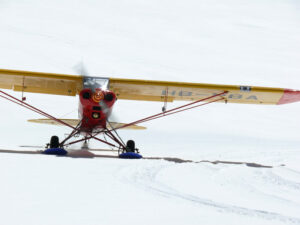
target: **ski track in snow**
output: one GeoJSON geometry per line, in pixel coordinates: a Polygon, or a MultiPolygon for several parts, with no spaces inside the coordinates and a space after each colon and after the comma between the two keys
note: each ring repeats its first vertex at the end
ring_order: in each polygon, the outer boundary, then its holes
{"type": "Polygon", "coordinates": [[[265,182],[275,185],[285,187],[299,191],[300,191],[300,183],[296,183],[291,181],[276,174],[272,172],[268,172],[270,173],[263,174],[265,175],[262,177],[265,182]]]}
{"type": "MultiPolygon", "coordinates": [[[[157,177],[160,172],[171,166],[170,165],[158,165],[154,167],[152,166],[150,167],[148,166],[136,168],[136,166],[127,166],[121,167],[115,175],[118,179],[125,183],[136,186],[137,188],[142,189],[153,194],[162,196],[163,197],[180,199],[194,204],[214,208],[217,212],[222,213],[232,213],[238,215],[247,216],[253,218],[257,218],[265,220],[272,220],[286,224],[300,224],[300,218],[292,217],[268,211],[246,208],[214,201],[178,191],[164,183],[158,181],[157,177]]],[[[293,189],[300,190],[300,184],[289,181],[273,173],[268,172],[261,177],[265,181],[275,185],[284,186],[293,189]]],[[[275,198],[279,198],[276,195],[275,198]]],[[[262,193],[266,195],[266,193],[262,193]]]]}

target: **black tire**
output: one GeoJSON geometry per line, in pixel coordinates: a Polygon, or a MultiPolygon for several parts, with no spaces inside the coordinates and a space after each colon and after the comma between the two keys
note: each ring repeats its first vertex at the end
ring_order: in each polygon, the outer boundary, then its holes
{"type": "Polygon", "coordinates": [[[135,142],[132,140],[128,140],[126,146],[127,152],[135,152],[135,142]]]}
{"type": "Polygon", "coordinates": [[[52,136],[50,140],[50,148],[58,148],[59,146],[59,140],[58,136],[52,136]]]}

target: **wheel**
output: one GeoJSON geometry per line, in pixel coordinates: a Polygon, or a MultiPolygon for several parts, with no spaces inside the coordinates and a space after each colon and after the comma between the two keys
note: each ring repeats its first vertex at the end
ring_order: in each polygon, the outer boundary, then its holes
{"type": "Polygon", "coordinates": [[[128,140],[126,146],[127,153],[128,152],[135,152],[135,142],[132,140],[128,140]]]}
{"type": "Polygon", "coordinates": [[[50,140],[50,148],[59,148],[59,140],[58,136],[52,136],[50,140]]]}

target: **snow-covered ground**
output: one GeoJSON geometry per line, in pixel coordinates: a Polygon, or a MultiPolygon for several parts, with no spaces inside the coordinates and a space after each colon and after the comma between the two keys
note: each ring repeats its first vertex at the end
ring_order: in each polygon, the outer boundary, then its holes
{"type": "MultiPolygon", "coordinates": [[[[279,106],[269,106],[226,104],[215,104],[145,124],[149,129],[145,131],[120,131],[124,139],[134,139],[145,157],[174,157],[195,161],[195,163],[179,163],[163,160],[127,160],[104,158],[70,158],[39,155],[0,154],[0,218],[1,224],[163,224],[300,224],[300,103],[279,106]],[[254,163],[270,167],[255,167],[246,163],[254,163]],[[218,161],[224,161],[216,164],[207,161],[218,161]]],[[[82,61],[92,75],[130,78],[281,87],[300,89],[300,2],[296,0],[255,0],[251,1],[225,0],[176,0],[128,1],[84,0],[23,1],[1,0],[0,5],[0,68],[76,74],[75,66],[82,61]]],[[[0,149],[19,149],[19,145],[44,145],[52,134],[62,137],[69,132],[68,128],[31,124],[25,121],[40,116],[0,99],[0,122],[1,126],[0,149]]],[[[72,97],[26,94],[27,101],[57,117],[76,118],[78,98],[72,97]]],[[[160,111],[163,103],[145,103],[130,101],[118,101],[114,109],[116,118],[121,122],[129,122],[160,111]]],[[[103,147],[94,142],[91,147],[103,147]]],[[[17,96],[21,94],[10,92],[17,96]]]]}

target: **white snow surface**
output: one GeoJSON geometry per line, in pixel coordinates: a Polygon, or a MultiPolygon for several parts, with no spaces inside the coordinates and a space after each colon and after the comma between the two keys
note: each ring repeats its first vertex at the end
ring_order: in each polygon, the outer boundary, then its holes
{"type": "MultiPolygon", "coordinates": [[[[199,160],[256,163],[273,168],[255,167],[244,164],[199,162],[177,163],[164,160],[126,160],[106,158],[78,158],[0,153],[0,224],[12,225],[27,224],[88,224],[170,224],[174,225],[189,224],[225,225],[242,224],[269,225],[282,224],[300,224],[300,103],[278,106],[243,105],[233,104],[214,104],[144,124],[149,128],[145,131],[119,131],[124,140],[134,139],[144,156],[155,157],[175,157],[187,160],[199,160]]],[[[296,0],[191,0],[181,1],[154,0],[150,1],[136,0],[72,0],[33,1],[1,0],[0,5],[0,68],[76,74],[75,66],[83,62],[91,75],[97,76],[226,84],[251,85],[300,89],[300,2],[296,0]]],[[[71,130],[67,128],[27,123],[26,119],[41,118],[37,115],[0,98],[0,122],[1,126],[0,149],[20,149],[19,145],[44,145],[54,133],[62,137],[71,130]]],[[[78,98],[48,95],[26,94],[28,103],[38,107],[57,117],[77,118],[78,98]]],[[[115,118],[122,122],[130,122],[160,111],[163,103],[124,101],[119,100],[114,107],[115,118]]],[[[91,147],[104,147],[96,142],[91,142],[91,147]]],[[[169,109],[182,103],[171,103],[169,109]]],[[[8,92],[20,97],[21,93],[8,92]]]]}

